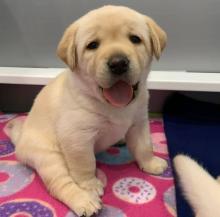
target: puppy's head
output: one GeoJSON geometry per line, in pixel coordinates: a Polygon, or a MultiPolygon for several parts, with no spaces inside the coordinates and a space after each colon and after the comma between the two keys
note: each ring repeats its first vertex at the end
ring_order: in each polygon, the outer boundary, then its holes
{"type": "Polygon", "coordinates": [[[58,46],[57,53],[60,58],[68,65],[71,70],[83,77],[90,80],[96,87],[99,93],[99,98],[117,107],[122,107],[130,103],[135,97],[139,88],[139,84],[145,82],[151,61],[154,55],[158,60],[166,43],[166,34],[152,19],[133,10],[122,6],[105,6],[90,12],[69,26],[65,32],[58,46]]]}

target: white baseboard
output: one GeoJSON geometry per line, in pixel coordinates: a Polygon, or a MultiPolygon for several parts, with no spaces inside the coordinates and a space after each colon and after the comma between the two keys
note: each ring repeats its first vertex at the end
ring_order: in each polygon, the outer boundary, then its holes
{"type": "Polygon", "coordinates": [[[199,91],[216,92],[220,92],[220,73],[210,73],[198,72],[176,71],[152,71],[149,76],[148,79],[148,85],[149,89],[171,90],[188,91],[199,91]]]}
{"type": "Polygon", "coordinates": [[[43,85],[47,84],[50,80],[57,76],[63,69],[61,68],[31,68],[13,67],[0,67],[0,83],[11,84],[21,84],[28,85],[32,84],[33,85],[43,85]]]}
{"type": "MultiPolygon", "coordinates": [[[[149,89],[158,90],[168,90],[191,91],[201,91],[216,92],[220,92],[220,73],[209,73],[197,72],[175,71],[151,71],[147,81],[149,89]]],[[[63,70],[62,68],[30,68],[8,67],[0,67],[0,83],[9,84],[40,85],[44,85],[46,84],[63,70]]]]}

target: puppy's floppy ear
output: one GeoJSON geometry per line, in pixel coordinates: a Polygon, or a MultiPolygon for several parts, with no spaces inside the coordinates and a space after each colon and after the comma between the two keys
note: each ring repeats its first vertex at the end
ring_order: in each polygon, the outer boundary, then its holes
{"type": "Polygon", "coordinates": [[[165,32],[154,20],[149,17],[146,16],[146,20],[149,30],[150,37],[152,45],[153,51],[154,54],[157,59],[157,61],[160,57],[162,52],[166,45],[167,40],[167,36],[165,32]]]}
{"type": "Polygon", "coordinates": [[[75,39],[78,26],[76,22],[72,24],[65,30],[65,31],[58,45],[57,50],[57,54],[60,58],[62,60],[69,66],[71,70],[74,70],[77,64],[76,48],[75,39]]]}

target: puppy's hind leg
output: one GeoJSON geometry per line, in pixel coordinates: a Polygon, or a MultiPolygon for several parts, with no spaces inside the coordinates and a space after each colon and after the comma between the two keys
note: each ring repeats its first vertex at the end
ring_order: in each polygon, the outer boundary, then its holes
{"type": "Polygon", "coordinates": [[[25,153],[26,157],[29,152],[29,158],[33,158],[26,160],[24,157],[22,161],[30,162],[30,160],[32,165],[37,171],[41,177],[49,192],[56,198],[64,203],[78,215],[81,216],[90,216],[97,212],[101,207],[101,202],[99,196],[90,192],[88,192],[82,189],[75,183],[70,175],[65,162],[61,153],[58,151],[46,149],[47,145],[45,148],[39,148],[31,149],[25,151],[29,151],[25,153]]]}

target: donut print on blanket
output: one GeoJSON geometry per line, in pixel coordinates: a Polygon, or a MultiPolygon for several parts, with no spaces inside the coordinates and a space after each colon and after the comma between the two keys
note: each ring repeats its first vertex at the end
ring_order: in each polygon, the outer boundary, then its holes
{"type": "Polygon", "coordinates": [[[100,212],[97,217],[126,217],[126,214],[123,213],[121,209],[108,205],[104,205],[104,206],[100,212]]]}
{"type": "MultiPolygon", "coordinates": [[[[103,196],[103,207],[95,217],[143,217],[147,216],[160,217],[172,217],[176,216],[174,185],[170,166],[169,157],[166,151],[166,139],[164,135],[163,122],[159,119],[155,119],[150,123],[152,140],[154,144],[154,151],[156,155],[165,159],[168,161],[169,167],[162,175],[154,176],[151,174],[146,174],[139,170],[134,159],[133,159],[126,146],[124,141],[113,146],[108,150],[97,156],[97,165],[96,176],[101,180],[105,187],[105,193],[103,196]]],[[[8,121],[16,119],[23,121],[27,117],[16,114],[17,115],[0,115],[0,217],[79,217],[73,211],[48,193],[42,181],[38,175],[28,167],[24,166],[16,160],[14,148],[7,135],[9,129],[7,123],[8,121]]]]}
{"type": "Polygon", "coordinates": [[[0,158],[3,157],[9,156],[9,155],[13,154],[15,149],[13,144],[8,140],[0,140],[0,158]]]}
{"type": "Polygon", "coordinates": [[[14,118],[15,116],[16,118],[16,114],[2,114],[4,115],[0,115],[0,123],[3,123],[8,121],[14,118]]]}
{"type": "Polygon", "coordinates": [[[34,172],[29,168],[15,161],[0,161],[0,197],[3,197],[12,195],[22,190],[32,182],[35,176],[34,172]]]}
{"type": "Polygon", "coordinates": [[[129,151],[125,145],[121,146],[122,145],[118,146],[113,146],[111,147],[107,150],[96,155],[96,157],[97,161],[105,164],[112,165],[116,165],[127,164],[133,162],[133,159],[129,151]]]}
{"type": "Polygon", "coordinates": [[[0,216],[3,217],[15,217],[19,216],[26,217],[56,217],[56,215],[52,207],[51,207],[45,202],[38,200],[20,199],[18,200],[8,201],[1,204],[0,205],[0,216]]]}
{"type": "MultiPolygon", "coordinates": [[[[126,213],[125,215],[122,210],[116,207],[115,207],[108,205],[104,205],[100,212],[96,215],[94,216],[97,217],[126,217],[126,213]]],[[[70,211],[66,214],[66,216],[64,217],[77,217],[77,215],[70,211]]]]}
{"type": "Polygon", "coordinates": [[[157,192],[156,191],[155,187],[150,183],[143,179],[134,177],[127,177],[120,179],[114,183],[114,184],[112,188],[114,195],[118,198],[124,201],[134,204],[142,204],[147,203],[155,198],[157,192]]]}
{"type": "Polygon", "coordinates": [[[172,187],[168,188],[167,192],[166,190],[163,197],[165,206],[171,215],[175,217],[177,216],[176,213],[176,208],[175,193],[175,188],[174,186],[170,186],[172,187]]]}

